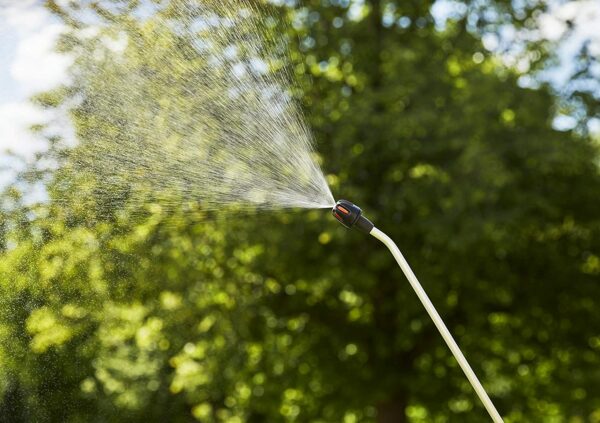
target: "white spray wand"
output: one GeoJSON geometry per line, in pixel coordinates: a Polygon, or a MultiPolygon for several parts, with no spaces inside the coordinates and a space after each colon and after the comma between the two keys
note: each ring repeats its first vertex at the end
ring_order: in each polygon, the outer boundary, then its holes
{"type": "Polygon", "coordinates": [[[368,219],[363,216],[360,208],[347,200],[339,200],[332,210],[333,215],[347,228],[356,228],[377,238],[389,249],[428,313],[446,343],[475,391],[485,407],[494,423],[503,423],[503,420],[454,339],[449,331],[399,249],[392,239],[373,225],[368,219]]]}

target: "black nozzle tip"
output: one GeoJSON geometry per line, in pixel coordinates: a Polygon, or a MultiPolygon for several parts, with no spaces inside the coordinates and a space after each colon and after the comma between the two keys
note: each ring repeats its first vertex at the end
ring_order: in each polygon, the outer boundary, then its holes
{"type": "Polygon", "coordinates": [[[374,226],[366,217],[362,216],[362,211],[359,207],[347,200],[339,200],[333,208],[332,211],[333,216],[344,226],[347,228],[351,228],[355,227],[360,230],[366,233],[370,233],[374,226]]]}

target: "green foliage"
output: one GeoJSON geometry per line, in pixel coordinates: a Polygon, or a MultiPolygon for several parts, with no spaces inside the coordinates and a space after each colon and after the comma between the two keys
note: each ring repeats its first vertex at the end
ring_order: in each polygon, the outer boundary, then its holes
{"type": "MultiPolygon", "coordinates": [[[[480,422],[486,415],[455,362],[386,250],[360,233],[346,233],[322,211],[213,216],[186,202],[153,198],[151,182],[144,205],[125,196],[103,205],[94,194],[105,176],[73,171],[68,158],[80,152],[56,149],[62,168],[49,172],[49,201],[28,206],[14,186],[2,196],[0,235],[0,415],[2,421],[61,421],[344,422],[480,422]]],[[[588,139],[576,133],[554,131],[550,125],[554,101],[547,88],[521,89],[516,71],[501,67],[459,19],[442,31],[435,28],[427,3],[367,2],[349,17],[346,3],[313,1],[275,11],[295,23],[285,34],[301,42],[292,52],[300,90],[333,190],[363,206],[370,218],[397,240],[507,422],[534,421],[563,422],[600,421],[600,321],[596,305],[600,292],[600,229],[598,153],[588,139]],[[412,19],[407,28],[381,24],[385,13],[412,19]]],[[[105,28],[96,36],[60,47],[76,55],[74,87],[40,95],[35,100],[50,108],[76,98],[71,116],[82,145],[136,135],[133,119],[155,109],[167,134],[170,113],[193,112],[194,98],[174,95],[190,81],[185,69],[164,83],[169,71],[160,60],[163,49],[176,49],[172,32],[153,17],[138,22],[126,7],[119,13],[91,2],[105,28]],[[139,95],[135,110],[111,107],[127,79],[142,70],[156,72],[155,84],[139,95]],[[88,53],[102,47],[102,38],[124,31],[131,37],[123,62],[92,62],[88,53]]],[[[82,17],[49,1],[50,8],[73,27],[86,26],[82,17]]],[[[508,7],[503,1],[489,6],[508,7]]]]}

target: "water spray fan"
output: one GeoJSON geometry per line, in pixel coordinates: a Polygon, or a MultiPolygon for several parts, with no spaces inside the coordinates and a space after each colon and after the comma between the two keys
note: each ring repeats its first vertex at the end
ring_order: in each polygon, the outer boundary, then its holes
{"type": "Polygon", "coordinates": [[[362,210],[354,204],[346,200],[339,200],[332,209],[332,214],[341,224],[350,229],[355,228],[380,240],[390,251],[429,315],[480,399],[491,417],[494,423],[503,423],[503,420],[457,344],[438,313],[394,241],[381,231],[375,227],[371,221],[362,215],[362,210]]]}

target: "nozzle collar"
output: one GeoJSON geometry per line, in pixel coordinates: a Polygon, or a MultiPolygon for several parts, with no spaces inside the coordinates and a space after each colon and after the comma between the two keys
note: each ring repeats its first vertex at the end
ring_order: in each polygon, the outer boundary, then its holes
{"type": "Polygon", "coordinates": [[[343,199],[338,201],[332,210],[333,216],[344,226],[349,229],[355,227],[365,233],[370,233],[374,226],[367,218],[362,215],[362,210],[357,206],[349,201],[343,199]]]}

